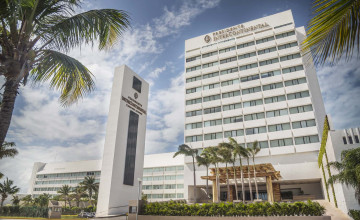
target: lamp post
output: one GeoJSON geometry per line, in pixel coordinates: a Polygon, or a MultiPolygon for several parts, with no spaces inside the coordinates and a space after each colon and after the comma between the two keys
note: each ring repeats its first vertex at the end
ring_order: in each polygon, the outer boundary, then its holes
{"type": "Polygon", "coordinates": [[[140,178],[138,178],[138,192],[137,201],[136,216],[136,220],[138,220],[139,205],[140,196],[141,192],[141,185],[142,179],[140,178]]]}

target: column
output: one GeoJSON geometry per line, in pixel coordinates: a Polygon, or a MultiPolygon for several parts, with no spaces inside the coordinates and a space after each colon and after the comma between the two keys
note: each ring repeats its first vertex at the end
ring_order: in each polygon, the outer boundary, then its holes
{"type": "Polygon", "coordinates": [[[234,194],[236,194],[234,185],[230,185],[229,188],[230,191],[228,193],[229,197],[229,201],[232,202],[233,202],[234,199],[236,199],[236,195],[234,194]]]}
{"type": "Polygon", "coordinates": [[[278,183],[273,183],[273,187],[274,201],[276,202],[280,202],[281,200],[280,188],[280,184],[278,183]]]}
{"type": "Polygon", "coordinates": [[[213,180],[212,187],[213,201],[215,203],[219,201],[218,196],[217,198],[218,193],[216,180],[213,180]]]}
{"type": "Polygon", "coordinates": [[[268,202],[272,202],[270,203],[274,202],[274,196],[273,191],[272,180],[271,176],[266,176],[266,184],[267,192],[268,202]]]}

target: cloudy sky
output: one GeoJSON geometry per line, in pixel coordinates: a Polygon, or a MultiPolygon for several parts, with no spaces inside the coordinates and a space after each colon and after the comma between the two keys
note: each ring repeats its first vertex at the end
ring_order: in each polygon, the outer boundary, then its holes
{"type": "MultiPolygon", "coordinates": [[[[109,53],[100,52],[87,46],[75,49],[69,54],[78,59],[92,71],[96,78],[96,90],[77,104],[65,109],[59,105],[57,92],[48,89],[47,85],[39,86],[29,86],[22,88],[16,102],[16,107],[7,140],[16,142],[20,154],[14,159],[4,159],[0,161],[1,171],[21,187],[21,192],[26,192],[33,164],[38,161],[46,162],[101,159],[114,67],[126,64],[150,83],[150,91],[146,143],[146,154],[175,151],[183,141],[184,101],[184,41],[189,38],[286,10],[291,9],[297,26],[306,26],[311,16],[311,1],[259,0],[246,1],[234,0],[171,0],[124,0],[120,1],[112,0],[84,1],[82,11],[97,8],[114,8],[128,11],[131,17],[132,28],[126,32],[121,42],[109,53]]],[[[347,63],[331,66],[318,67],[318,75],[327,113],[331,114],[336,129],[360,126],[360,106],[359,102],[360,86],[360,64],[355,58],[347,63]]]]}

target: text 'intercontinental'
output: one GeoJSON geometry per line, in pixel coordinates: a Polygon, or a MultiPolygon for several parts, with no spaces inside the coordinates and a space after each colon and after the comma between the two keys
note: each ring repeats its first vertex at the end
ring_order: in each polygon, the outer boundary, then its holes
{"type": "Polygon", "coordinates": [[[268,25],[265,21],[264,23],[259,24],[248,27],[246,27],[242,24],[232,27],[221,30],[213,33],[213,41],[217,41],[223,39],[236,36],[261,29],[268,27],[269,27],[269,23],[268,25]]]}

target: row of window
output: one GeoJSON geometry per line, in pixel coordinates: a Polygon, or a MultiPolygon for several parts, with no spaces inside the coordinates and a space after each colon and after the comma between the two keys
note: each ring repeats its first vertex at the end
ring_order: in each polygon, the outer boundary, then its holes
{"type": "MultiPolygon", "coordinates": [[[[204,74],[199,76],[188,78],[186,79],[186,83],[194,82],[199,80],[204,79],[215,77],[221,75],[237,72],[238,72],[238,67],[234,67],[236,68],[231,68],[226,70],[220,71],[222,72],[217,71],[212,73],[204,74]]],[[[285,74],[287,73],[299,71],[304,69],[302,65],[297,65],[299,66],[296,66],[285,68],[282,69],[282,73],[285,74]]],[[[282,74],[280,70],[275,70],[273,71],[266,72],[264,73],[260,73],[261,78],[265,78],[274,76],[282,74]]],[[[254,79],[248,78],[252,80],[260,79],[256,77],[256,75],[258,76],[260,75],[258,74],[254,75],[250,76],[255,78],[254,79]]],[[[243,81],[240,82],[244,82],[249,81],[251,80],[246,80],[246,77],[242,77],[243,81]]]]}
{"type": "Polygon", "coordinates": [[[184,184],[166,184],[164,185],[143,185],[142,188],[144,190],[149,190],[166,189],[182,189],[184,188],[184,184]]]}
{"type": "Polygon", "coordinates": [[[44,174],[38,175],[35,177],[41,179],[44,178],[55,178],[72,177],[76,177],[93,176],[100,176],[101,171],[91,171],[89,172],[85,172],[67,173],[49,174],[44,174]]]}
{"type": "MultiPolygon", "coordinates": [[[[35,181],[35,184],[38,185],[55,184],[78,184],[84,180],[85,179],[78,179],[74,180],[58,180],[42,181],[35,181]]],[[[99,179],[95,179],[95,182],[99,182],[99,179]]]]}
{"type": "MultiPolygon", "coordinates": [[[[60,190],[62,188],[60,187],[43,187],[39,188],[34,188],[34,191],[54,191],[56,192],[60,190]]],[[[71,187],[70,190],[74,190],[75,188],[76,187],[71,187]]]]}
{"type": "Polygon", "coordinates": [[[167,175],[163,176],[145,176],[143,177],[143,181],[151,181],[168,180],[179,180],[184,178],[184,176],[182,175],[167,175]]]}
{"type": "Polygon", "coordinates": [[[172,166],[170,167],[164,167],[148,168],[144,168],[143,171],[145,173],[159,172],[174,171],[182,171],[184,170],[184,166],[172,166]]]}
{"type": "MultiPolygon", "coordinates": [[[[253,63],[251,64],[244,65],[239,67],[240,71],[248,69],[255,68],[259,66],[263,66],[272,64],[285,61],[294,59],[299,58],[301,57],[300,53],[294,53],[296,54],[284,55],[286,56],[281,56],[280,59],[278,57],[253,63]]],[[[218,61],[215,61],[208,63],[192,67],[186,68],[186,72],[190,72],[214,66],[221,64],[222,64],[235,61],[238,59],[240,60],[246,58],[257,55],[253,52],[247,54],[241,55],[237,58],[236,56],[218,61]]],[[[234,68],[229,69],[233,71],[234,68]]],[[[225,74],[223,71],[220,73],[225,74]]]]}
{"type": "Polygon", "coordinates": [[[180,199],[184,198],[184,194],[182,193],[179,193],[175,194],[144,194],[147,198],[148,199],[162,199],[164,198],[173,199],[175,198],[180,199]]]}
{"type": "MultiPolygon", "coordinates": [[[[354,144],[354,142],[352,138],[352,136],[348,136],[348,138],[344,137],[343,138],[343,143],[346,144],[354,144]]],[[[354,135],[355,143],[359,143],[359,139],[358,135],[354,135]]]]}
{"type": "MultiPolygon", "coordinates": [[[[249,42],[243,43],[236,46],[228,47],[229,48],[220,49],[218,52],[217,50],[193,57],[188,58],[187,57],[186,62],[191,62],[199,59],[208,57],[219,54],[235,50],[235,49],[239,49],[255,45],[255,41],[251,41],[249,42]]],[[[273,36],[268,37],[257,40],[256,39],[256,44],[259,44],[271,41],[276,39],[280,39],[285,37],[295,35],[295,31],[291,31],[289,32],[288,32],[280,34],[273,36]]]]}

